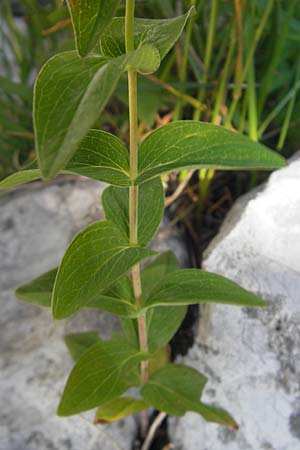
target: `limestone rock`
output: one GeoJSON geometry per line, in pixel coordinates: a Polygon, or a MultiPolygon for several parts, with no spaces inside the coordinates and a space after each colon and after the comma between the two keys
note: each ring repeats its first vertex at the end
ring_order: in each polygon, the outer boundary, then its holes
{"type": "Polygon", "coordinates": [[[235,432],[213,424],[207,424],[199,416],[190,413],[178,420],[172,419],[171,434],[177,450],[295,450],[300,448],[300,247],[300,160],[296,159],[287,167],[273,173],[265,186],[241,198],[233,208],[219,234],[208,249],[204,263],[205,269],[226,276],[253,292],[270,301],[270,307],[266,309],[237,308],[229,306],[211,306],[209,324],[200,321],[200,332],[196,342],[184,362],[207,375],[209,379],[203,400],[222,406],[232,413],[240,426],[239,431],[235,432]],[[203,329],[207,329],[207,333],[203,334],[203,329]]]}
{"type": "MultiPolygon", "coordinates": [[[[0,420],[0,450],[95,450],[130,449],[136,430],[135,419],[131,417],[109,427],[94,427],[91,422],[93,418],[90,414],[61,419],[55,415],[58,401],[72,364],[63,341],[63,335],[72,331],[98,330],[103,338],[109,338],[114,331],[118,331],[120,327],[118,319],[104,312],[84,311],[67,321],[53,322],[48,311],[24,304],[14,298],[14,288],[18,285],[30,280],[57,265],[73,235],[86,225],[103,217],[100,200],[101,191],[105,188],[104,184],[84,179],[57,182],[47,185],[37,182],[0,198],[1,215],[0,220],[0,297],[1,305],[0,328],[0,395],[1,399],[0,420]]],[[[186,256],[182,247],[181,236],[173,232],[168,237],[169,246],[175,251],[182,262],[186,256]]],[[[161,248],[165,243],[159,234],[155,245],[161,248]]]]}

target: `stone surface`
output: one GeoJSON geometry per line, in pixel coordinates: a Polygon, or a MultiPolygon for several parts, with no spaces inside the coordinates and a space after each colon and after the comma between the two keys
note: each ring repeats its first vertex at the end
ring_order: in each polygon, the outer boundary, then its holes
{"type": "Polygon", "coordinates": [[[184,361],[207,375],[209,379],[203,400],[222,406],[231,412],[241,426],[238,433],[212,424],[207,424],[198,416],[192,413],[171,422],[171,432],[177,450],[293,450],[300,449],[300,219],[300,160],[296,159],[287,167],[272,174],[267,184],[260,189],[241,198],[233,208],[218,236],[208,249],[204,265],[207,270],[224,275],[271,302],[268,309],[248,309],[214,305],[210,310],[209,323],[200,323],[200,332],[195,344],[184,361]]]}
{"type": "MultiPolygon", "coordinates": [[[[72,364],[63,341],[63,334],[72,331],[99,330],[102,337],[109,338],[113,332],[120,329],[118,319],[106,313],[84,310],[68,321],[53,322],[48,311],[18,302],[14,296],[14,287],[33,278],[57,265],[73,235],[91,222],[103,218],[99,196],[106,185],[96,182],[80,179],[45,185],[38,182],[0,198],[1,215],[0,220],[0,297],[1,305],[0,328],[0,450],[129,450],[136,431],[135,419],[131,417],[109,427],[94,427],[91,422],[93,418],[90,414],[63,419],[56,417],[55,412],[59,398],[72,364]]],[[[172,249],[183,263],[186,258],[180,235],[173,232],[167,235],[167,245],[161,237],[167,233],[167,226],[156,238],[155,247],[163,250],[167,246],[172,249]]]]}

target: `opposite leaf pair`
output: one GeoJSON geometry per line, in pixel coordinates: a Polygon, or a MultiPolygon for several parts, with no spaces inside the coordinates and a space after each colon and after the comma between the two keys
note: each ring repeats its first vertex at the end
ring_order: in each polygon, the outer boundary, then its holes
{"type": "Polygon", "coordinates": [[[81,335],[70,335],[66,337],[67,345],[75,357],[81,355],[70,376],[58,409],[58,414],[62,416],[78,413],[98,406],[95,418],[95,423],[104,423],[116,421],[128,415],[144,410],[151,406],[173,415],[183,415],[188,411],[193,411],[203,416],[206,420],[237,428],[234,419],[224,410],[207,405],[198,400],[201,396],[207,382],[206,378],[192,369],[181,365],[168,364],[155,371],[141,390],[141,399],[130,397],[116,397],[122,394],[130,387],[139,385],[138,368],[138,362],[144,358],[151,358],[151,355],[144,355],[127,345],[121,336],[115,335],[111,341],[103,342],[93,334],[85,333],[81,335]],[[78,342],[82,343],[78,352],[78,342]],[[77,380],[83,381],[80,385],[77,380]]]}
{"type": "Polygon", "coordinates": [[[184,168],[251,169],[270,169],[284,166],[283,158],[245,137],[217,126],[204,123],[187,121],[175,122],[153,132],[138,146],[138,142],[131,142],[131,154],[117,137],[99,130],[91,130],[115,89],[124,72],[129,71],[131,87],[130,104],[130,135],[137,137],[136,84],[135,72],[154,72],[179,37],[191,12],[175,19],[165,20],[134,19],[134,0],[126,1],[127,18],[112,19],[119,2],[115,0],[68,0],[76,39],[77,51],[63,53],[52,58],[42,69],[35,84],[34,103],[34,122],[38,164],[34,162],[18,173],[0,183],[0,188],[12,187],[41,177],[50,178],[60,173],[74,173],[113,184],[104,193],[103,204],[107,220],[90,225],[73,239],[63,258],[59,267],[17,290],[18,297],[28,302],[51,308],[54,319],[64,319],[84,308],[102,309],[120,316],[125,336],[115,336],[109,341],[101,341],[95,333],[67,337],[67,343],[76,362],[68,380],[58,411],[63,417],[98,407],[95,422],[109,421],[151,406],[171,414],[182,415],[189,411],[197,412],[207,420],[236,428],[236,423],[229,414],[220,409],[204,404],[199,400],[207,380],[204,376],[187,367],[169,364],[166,355],[166,346],[184,319],[186,304],[219,303],[246,306],[266,306],[265,302],[229,280],[217,275],[198,270],[179,270],[173,256],[166,254],[160,256],[140,273],[139,262],[148,257],[153,256],[154,252],[146,248],[157,232],[164,210],[164,195],[160,175],[184,168]],[[140,398],[122,397],[133,386],[140,387],[140,398]],[[139,377],[140,364],[146,370],[146,377],[139,377]],[[132,152],[138,164],[133,171],[132,152]],[[141,323],[143,327],[144,348],[141,344],[141,323]],[[136,278],[128,273],[133,266],[136,278]]]}

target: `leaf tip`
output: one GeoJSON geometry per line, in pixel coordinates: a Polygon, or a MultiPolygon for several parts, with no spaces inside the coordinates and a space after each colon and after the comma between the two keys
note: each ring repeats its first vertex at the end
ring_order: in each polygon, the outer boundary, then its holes
{"type": "Polygon", "coordinates": [[[189,18],[196,16],[197,13],[197,9],[195,5],[193,5],[189,10],[187,14],[188,15],[188,19],[189,18]]]}
{"type": "Polygon", "coordinates": [[[110,421],[103,419],[95,417],[94,421],[94,425],[106,425],[111,423],[110,421]]]}
{"type": "Polygon", "coordinates": [[[56,411],[56,415],[59,417],[66,417],[68,415],[65,410],[63,402],[63,396],[60,401],[56,411]]]}
{"type": "Polygon", "coordinates": [[[234,420],[232,424],[231,423],[231,427],[234,431],[238,431],[239,430],[239,426],[234,420]]]}

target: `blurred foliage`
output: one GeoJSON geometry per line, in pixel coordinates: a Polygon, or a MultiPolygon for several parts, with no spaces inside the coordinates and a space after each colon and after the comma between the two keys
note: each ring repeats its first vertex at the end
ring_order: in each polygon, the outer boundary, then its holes
{"type": "Polygon", "coordinates": [[[51,1],[43,5],[37,0],[24,0],[12,3],[8,0],[3,0],[0,4],[0,179],[8,174],[14,172],[28,160],[34,158],[34,145],[32,123],[32,108],[33,86],[34,79],[38,71],[44,62],[55,53],[68,47],[72,41],[68,40],[69,34],[64,32],[47,34],[46,30],[52,27],[61,19],[59,6],[61,2],[51,1]]]}
{"type": "MultiPolygon", "coordinates": [[[[190,21],[181,40],[174,51],[170,52],[155,77],[139,77],[140,138],[144,136],[153,128],[180,118],[192,118],[221,124],[247,134],[254,140],[260,140],[274,148],[283,149],[286,156],[298,149],[299,136],[300,88],[300,15],[299,0],[210,0],[138,0],[136,15],[140,17],[171,17],[183,13],[192,5],[197,6],[197,14],[190,21]]],[[[71,29],[67,8],[61,0],[40,1],[36,0],[23,0],[15,3],[14,8],[9,0],[1,0],[0,49],[1,53],[0,74],[0,178],[16,170],[27,161],[34,157],[34,145],[31,114],[33,83],[36,73],[44,62],[54,53],[72,48],[71,29]]],[[[127,101],[127,86],[125,76],[119,86],[116,97],[110,104],[96,126],[116,132],[126,141],[128,128],[127,114],[124,105],[127,101]]],[[[213,174],[200,173],[198,178],[200,194],[207,195],[213,174]]],[[[183,181],[188,173],[183,173],[176,179],[176,183],[183,181]]],[[[119,15],[123,15],[124,1],[120,8],[119,15]]]]}

